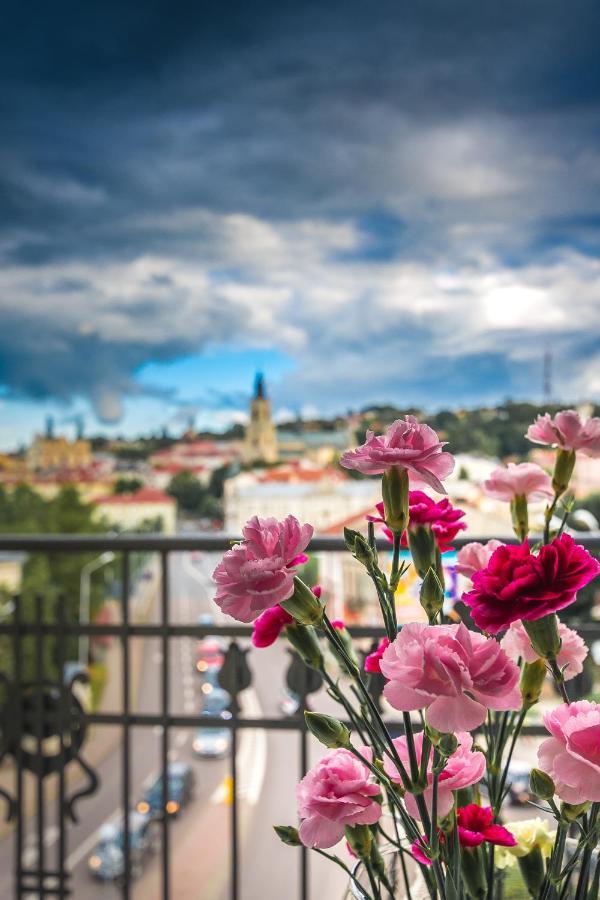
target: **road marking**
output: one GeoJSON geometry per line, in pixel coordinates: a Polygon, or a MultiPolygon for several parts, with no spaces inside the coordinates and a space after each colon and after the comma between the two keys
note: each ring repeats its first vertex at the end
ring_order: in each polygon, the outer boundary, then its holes
{"type": "MultiPolygon", "coordinates": [[[[267,738],[264,730],[256,729],[245,729],[241,737],[237,763],[237,769],[240,773],[238,780],[238,797],[251,805],[256,805],[259,800],[266,772],[267,758],[267,738]]],[[[242,696],[242,711],[245,716],[260,717],[262,710],[255,689],[248,689],[242,696]]],[[[231,793],[232,789],[230,777],[226,776],[213,793],[209,802],[213,805],[232,802],[231,793]]]]}

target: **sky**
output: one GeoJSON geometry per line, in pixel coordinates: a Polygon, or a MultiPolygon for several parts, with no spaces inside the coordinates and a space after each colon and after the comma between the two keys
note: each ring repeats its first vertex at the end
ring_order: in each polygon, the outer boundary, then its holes
{"type": "Polygon", "coordinates": [[[379,1],[214,3],[58,2],[11,5],[4,13],[0,44],[0,448],[28,441],[50,413],[61,430],[83,413],[88,431],[131,434],[178,426],[193,415],[198,426],[222,428],[243,418],[255,371],[264,370],[277,416],[330,414],[378,401],[435,408],[493,403],[509,397],[541,401],[543,352],[553,352],[552,396],[574,403],[600,397],[600,61],[597,44],[600,8],[596,0],[483,3],[478,0],[379,1]]]}

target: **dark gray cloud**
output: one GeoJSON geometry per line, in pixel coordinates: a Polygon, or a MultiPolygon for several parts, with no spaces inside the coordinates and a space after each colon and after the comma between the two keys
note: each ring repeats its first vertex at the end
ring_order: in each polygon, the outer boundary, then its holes
{"type": "MultiPolygon", "coordinates": [[[[277,344],[298,361],[298,371],[282,388],[282,402],[298,403],[301,388],[319,398],[313,377],[315,359],[337,347],[335,371],[340,384],[350,384],[358,362],[369,358],[368,339],[388,342],[395,361],[417,340],[422,360],[410,369],[395,362],[392,375],[416,393],[432,392],[427,373],[433,358],[448,372],[449,389],[468,396],[464,373],[483,371],[489,391],[522,390],[535,348],[549,338],[577,362],[564,390],[584,391],[592,346],[578,353],[593,320],[590,310],[599,297],[594,257],[600,249],[600,67],[597,48],[600,8],[596,2],[480,2],[346,3],[202,3],[177,10],[165,3],[14,4],[6,15],[0,39],[0,110],[5,138],[0,149],[0,348],[0,379],[12,392],[32,397],[88,397],[105,419],[118,417],[121,395],[137,391],[135,372],[143,363],[200,351],[207,342],[243,340],[277,344]],[[517,312],[504,323],[493,306],[503,303],[507,284],[514,291],[543,291],[552,314],[522,328],[517,312]],[[442,322],[450,334],[471,314],[470,347],[445,349],[445,336],[417,305],[446,304],[442,322]],[[578,323],[565,319],[566,293],[588,286],[575,303],[578,323]],[[369,307],[376,310],[380,329],[363,328],[369,307]],[[514,379],[514,359],[520,360],[522,380],[514,379]],[[401,293],[401,316],[389,297],[401,293]]],[[[372,391],[384,390],[371,370],[372,391]]]]}

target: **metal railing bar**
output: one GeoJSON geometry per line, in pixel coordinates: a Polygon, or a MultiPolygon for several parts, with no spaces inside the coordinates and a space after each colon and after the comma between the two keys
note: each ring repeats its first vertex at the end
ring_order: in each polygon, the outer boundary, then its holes
{"type": "MultiPolygon", "coordinates": [[[[297,731],[304,726],[297,718],[256,717],[244,718],[237,717],[235,724],[236,729],[254,729],[290,731],[297,731]]],[[[172,714],[167,717],[168,728],[203,727],[215,727],[233,729],[233,719],[224,719],[217,716],[172,714]]],[[[161,726],[164,720],[162,714],[140,713],[132,713],[127,717],[130,725],[138,727],[150,727],[161,726]]],[[[118,713],[90,713],[87,717],[87,721],[93,725],[123,725],[123,716],[118,713]]],[[[523,735],[547,735],[547,731],[542,724],[524,726],[523,735]]],[[[403,729],[403,721],[392,719],[385,719],[386,725],[395,732],[401,733],[403,729]]],[[[350,727],[351,723],[345,720],[346,725],[350,727]]]]}
{"type": "Polygon", "coordinates": [[[231,729],[231,744],[230,765],[231,787],[232,799],[230,821],[231,836],[230,871],[230,892],[231,900],[238,900],[238,856],[239,852],[238,841],[238,805],[237,782],[237,714],[236,703],[234,703],[231,718],[228,723],[231,729]]]}
{"type": "MultiPolygon", "coordinates": [[[[59,832],[59,837],[57,850],[58,854],[59,885],[61,897],[66,896],[66,873],[65,864],[67,852],[65,818],[65,790],[66,786],[65,771],[66,760],[65,745],[65,728],[67,724],[66,708],[67,700],[67,688],[64,670],[66,659],[66,635],[63,628],[57,639],[57,659],[60,684],[58,725],[59,739],[59,769],[58,773],[59,787],[57,801],[57,813],[59,832]]],[[[59,627],[65,625],[65,599],[63,595],[58,599],[57,608],[57,622],[59,627]]]]}
{"type": "Polygon", "coordinates": [[[124,866],[122,886],[122,895],[125,900],[129,900],[130,892],[130,844],[129,821],[130,786],[130,719],[129,642],[128,638],[129,630],[129,552],[124,552],[122,558],[122,616],[123,630],[121,636],[122,658],[122,707],[123,713],[120,719],[122,726],[122,792],[123,824],[123,848],[124,866]]]}
{"type": "Polygon", "coordinates": [[[169,582],[168,553],[163,551],[160,558],[161,566],[161,623],[163,630],[161,645],[162,657],[161,678],[162,724],[161,747],[162,787],[162,900],[169,900],[170,894],[170,861],[169,828],[170,817],[167,812],[167,805],[169,797],[169,782],[168,765],[169,743],[169,726],[168,722],[169,710],[170,664],[170,649],[168,628],[169,616],[169,582]]]}
{"type": "MultiPolygon", "coordinates": [[[[15,832],[14,887],[16,900],[20,900],[22,893],[21,887],[23,874],[22,865],[23,843],[23,818],[21,814],[24,804],[23,753],[22,743],[23,729],[23,715],[22,704],[19,699],[15,708],[16,724],[15,742],[16,746],[15,759],[15,791],[17,807],[17,818],[15,832]]],[[[14,618],[16,629],[16,639],[14,643],[14,671],[15,689],[18,698],[22,697],[23,665],[22,642],[19,630],[22,620],[21,598],[19,597],[15,603],[14,612],[14,618]]]]}
{"type": "MultiPolygon", "coordinates": [[[[194,637],[199,639],[210,635],[234,638],[252,638],[252,628],[244,625],[196,625],[170,624],[166,626],[159,624],[115,624],[111,625],[66,623],[63,627],[53,623],[43,623],[39,629],[43,635],[58,635],[61,630],[66,634],[122,637],[126,636],[135,637],[194,637]]],[[[358,639],[384,637],[385,628],[377,626],[359,626],[349,625],[348,630],[352,636],[358,639]]],[[[584,639],[600,639],[600,622],[578,622],[574,620],[570,622],[584,639]]],[[[22,623],[19,627],[14,623],[1,623],[0,628],[0,635],[16,635],[18,631],[21,635],[36,634],[36,625],[29,623],[22,623]]]]}
{"type": "MultiPolygon", "coordinates": [[[[134,551],[167,552],[189,551],[222,552],[230,548],[232,542],[240,540],[240,536],[223,533],[186,533],[185,535],[137,534],[104,535],[58,534],[0,534],[0,550],[19,550],[37,552],[78,552],[112,550],[116,552],[134,551]]],[[[309,552],[338,552],[347,550],[343,537],[315,536],[308,547],[309,552]]],[[[600,531],[576,534],[576,541],[591,550],[600,549],[600,531]]],[[[493,534],[455,537],[453,544],[457,549],[473,541],[487,542],[493,534]]],[[[390,543],[384,538],[377,538],[377,548],[383,551],[390,550],[390,543]]],[[[506,543],[518,543],[516,538],[508,536],[501,538],[506,543]]],[[[540,535],[531,535],[532,544],[540,535]]]]}
{"type": "Polygon", "coordinates": [[[44,780],[44,764],[43,749],[45,717],[44,712],[44,660],[43,635],[41,629],[43,618],[43,602],[42,597],[37,595],[34,602],[35,642],[35,680],[34,695],[32,704],[35,708],[35,726],[36,748],[35,759],[36,791],[37,852],[39,877],[38,882],[39,897],[44,897],[44,879],[42,873],[45,868],[45,847],[44,843],[45,825],[44,780]]]}

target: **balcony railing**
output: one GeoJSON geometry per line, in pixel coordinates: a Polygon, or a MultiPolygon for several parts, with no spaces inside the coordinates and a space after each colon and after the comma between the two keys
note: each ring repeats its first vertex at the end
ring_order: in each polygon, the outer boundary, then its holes
{"type": "MultiPolygon", "coordinates": [[[[117,726],[121,733],[119,756],[120,781],[118,802],[122,813],[122,868],[117,882],[123,899],[132,896],[133,853],[131,834],[132,778],[132,728],[155,729],[160,736],[161,811],[169,804],[169,755],[173,728],[227,727],[231,736],[229,771],[231,790],[229,896],[238,900],[241,885],[238,734],[246,729],[293,732],[298,736],[299,779],[308,768],[309,744],[302,713],[310,693],[315,690],[314,675],[296,660],[287,673],[287,681],[299,699],[298,713],[288,716],[257,716],[244,713],[239,700],[253,678],[244,649],[237,640],[250,638],[252,628],[235,624],[219,625],[173,619],[169,569],[173,553],[196,552],[220,554],[231,546],[229,536],[188,534],[173,536],[130,535],[0,535],[0,551],[21,551],[38,554],[113,553],[120,569],[120,622],[96,624],[78,621],[66,597],[51,602],[42,594],[29,604],[27,615],[18,596],[0,622],[0,640],[11,649],[0,656],[0,760],[11,761],[14,774],[13,788],[0,787],[14,830],[11,895],[17,898],[78,896],[68,864],[69,829],[78,813],[84,816],[90,794],[102,790],[93,767],[85,762],[86,735],[90,726],[117,726]],[[171,639],[200,638],[210,635],[223,636],[230,641],[219,676],[220,685],[231,695],[229,719],[174,709],[170,687],[173,678],[171,639]],[[115,639],[121,652],[120,711],[87,710],[77,694],[81,671],[65,677],[70,650],[79,637],[115,639]],[[131,643],[140,638],[160,643],[159,689],[154,710],[137,710],[132,702],[131,643]],[[140,621],[131,614],[132,578],[131,554],[154,554],[159,558],[160,579],[156,621],[140,621]],[[80,766],[87,782],[74,791],[69,772],[80,766]],[[33,648],[34,671],[24,671],[24,647],[33,648]],[[54,854],[46,848],[49,822],[55,828],[54,854]],[[50,644],[53,651],[54,681],[45,662],[50,644]],[[51,775],[55,778],[56,790],[48,790],[51,775]]],[[[172,887],[171,817],[164,811],[160,817],[160,896],[165,900],[175,896],[172,887]]],[[[326,553],[346,550],[342,538],[314,538],[310,551],[326,553]]],[[[297,896],[309,900],[309,885],[307,853],[301,850],[297,896]]],[[[351,628],[354,637],[374,640],[383,634],[383,628],[362,626],[351,628]]],[[[579,629],[588,642],[600,638],[600,624],[588,622],[579,629]]],[[[591,534],[580,540],[591,550],[600,551],[600,534],[591,534]]],[[[390,728],[401,734],[402,722],[390,720],[390,728]]],[[[542,733],[540,727],[528,726],[526,734],[542,733]]],[[[381,686],[374,682],[369,687],[377,697],[381,686]]],[[[287,886],[285,896],[293,898],[295,888],[287,886]]],[[[389,550],[388,543],[381,541],[381,550],[389,550]]],[[[243,875],[252,879],[251,869],[243,875]]]]}

